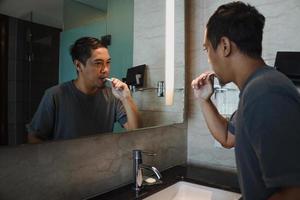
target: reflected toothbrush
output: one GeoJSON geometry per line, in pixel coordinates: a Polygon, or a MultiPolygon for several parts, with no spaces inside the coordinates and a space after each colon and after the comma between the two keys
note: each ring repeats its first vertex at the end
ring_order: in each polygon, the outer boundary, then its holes
{"type": "Polygon", "coordinates": [[[114,81],[110,78],[105,78],[105,81],[106,85],[112,88],[113,88],[112,81],[114,81]]]}
{"type": "Polygon", "coordinates": [[[105,78],[106,81],[108,81],[112,82],[113,81],[112,78],[105,78]]]}

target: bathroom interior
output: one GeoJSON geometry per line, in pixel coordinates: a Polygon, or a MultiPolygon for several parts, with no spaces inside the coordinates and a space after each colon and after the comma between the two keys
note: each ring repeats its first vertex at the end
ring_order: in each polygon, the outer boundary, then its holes
{"type": "MultiPolygon", "coordinates": [[[[146,185],[139,191],[133,189],[134,181],[134,149],[142,155],[144,164],[155,167],[162,175],[162,182],[177,183],[174,179],[183,176],[190,177],[195,185],[201,184],[239,194],[234,149],[224,149],[210,134],[198,104],[193,95],[190,82],[203,71],[211,69],[202,45],[205,26],[209,17],[219,5],[231,1],[223,0],[174,0],[174,48],[166,47],[167,0],[47,0],[42,1],[34,0],[19,1],[13,0],[0,0],[1,42],[1,124],[0,147],[0,199],[52,199],[145,199],[167,186],[158,183],[146,185]],[[139,109],[142,125],[138,130],[126,131],[117,125],[112,133],[93,134],[87,137],[65,140],[47,142],[40,144],[27,144],[25,126],[32,117],[46,88],[76,78],[76,72],[69,55],[69,47],[78,37],[89,36],[100,38],[109,35],[111,39],[108,47],[112,58],[111,69],[111,77],[124,78],[128,75],[128,69],[142,65],[146,65],[142,86],[132,89],[132,95],[139,109]],[[168,94],[165,88],[159,92],[158,86],[162,81],[167,88],[167,80],[170,76],[174,78],[171,103],[166,102],[168,94]],[[165,56],[174,49],[173,72],[165,66],[165,56]]],[[[300,47],[299,30],[300,2],[292,0],[282,1],[258,0],[247,0],[266,16],[263,43],[263,57],[268,65],[274,66],[277,51],[299,51],[300,47]]],[[[218,110],[228,118],[237,107],[239,90],[231,84],[221,88],[216,84],[216,92],[213,98],[218,110]]],[[[239,199],[237,194],[224,199],[239,199]]],[[[214,197],[210,193],[208,199],[223,199],[214,197]]],[[[156,199],[168,199],[161,196],[156,199]]]]}

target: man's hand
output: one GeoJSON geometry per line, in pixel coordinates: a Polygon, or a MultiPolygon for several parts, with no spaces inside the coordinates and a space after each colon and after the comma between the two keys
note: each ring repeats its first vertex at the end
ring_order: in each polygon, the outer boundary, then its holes
{"type": "Polygon", "coordinates": [[[270,197],[269,196],[268,200],[300,200],[300,187],[298,186],[294,186],[296,187],[289,187],[280,189],[279,192],[278,192],[274,194],[270,197]]]}
{"type": "Polygon", "coordinates": [[[199,103],[201,107],[205,120],[210,131],[213,136],[217,141],[221,143],[223,147],[228,148],[232,148],[235,144],[235,137],[227,129],[228,125],[228,121],[220,114],[215,106],[210,99],[213,93],[213,77],[215,73],[211,71],[203,73],[198,77],[192,81],[191,85],[194,91],[194,96],[201,101],[199,103]]]}
{"type": "Polygon", "coordinates": [[[115,97],[121,100],[123,100],[129,97],[131,97],[130,91],[126,83],[123,82],[115,78],[112,78],[112,91],[115,97]]]}
{"type": "Polygon", "coordinates": [[[126,111],[127,118],[127,122],[124,125],[124,126],[127,130],[131,130],[136,129],[139,127],[139,115],[137,107],[132,97],[129,89],[126,83],[123,82],[115,78],[112,78],[112,89],[113,95],[121,101],[126,111]]]}
{"type": "Polygon", "coordinates": [[[32,144],[36,144],[41,143],[44,141],[33,134],[30,134],[30,132],[27,136],[28,143],[32,144]]]}
{"type": "Polygon", "coordinates": [[[212,96],[213,92],[213,76],[215,73],[211,71],[209,71],[203,73],[195,79],[192,81],[191,85],[194,91],[194,95],[197,99],[206,101],[207,100],[212,96]]]}

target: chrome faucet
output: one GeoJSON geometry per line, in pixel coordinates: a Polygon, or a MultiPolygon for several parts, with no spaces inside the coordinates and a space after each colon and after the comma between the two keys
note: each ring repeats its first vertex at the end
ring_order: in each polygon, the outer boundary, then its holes
{"type": "Polygon", "coordinates": [[[133,150],[133,167],[134,185],[134,190],[138,191],[142,188],[143,180],[143,169],[151,171],[156,175],[157,179],[161,179],[162,177],[162,176],[159,171],[155,167],[143,164],[142,157],[142,153],[143,153],[149,156],[153,156],[157,154],[146,152],[144,152],[140,150],[133,150]]]}

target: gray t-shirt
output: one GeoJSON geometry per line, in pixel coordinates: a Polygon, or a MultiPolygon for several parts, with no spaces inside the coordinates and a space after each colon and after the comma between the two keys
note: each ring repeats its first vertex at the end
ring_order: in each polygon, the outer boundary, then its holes
{"type": "Polygon", "coordinates": [[[232,118],[232,120],[228,127],[231,132],[235,134],[236,141],[235,146],[236,161],[239,175],[239,179],[244,200],[262,200],[266,199],[274,193],[281,187],[294,186],[300,186],[300,158],[299,154],[300,150],[300,94],[290,80],[273,68],[267,66],[257,70],[247,81],[240,93],[240,100],[238,109],[232,118]]]}
{"type": "Polygon", "coordinates": [[[117,121],[122,125],[127,122],[127,116],[122,103],[112,93],[111,88],[104,88],[94,95],[87,95],[78,90],[72,80],[47,89],[33,118],[30,124],[27,125],[28,132],[37,136],[42,139],[68,139],[98,133],[110,132],[113,131],[114,122],[117,121]]]}

